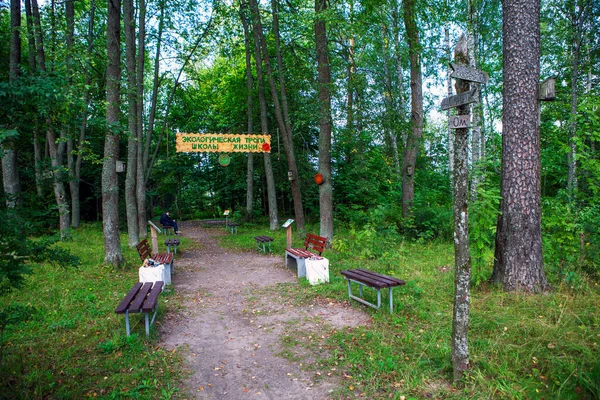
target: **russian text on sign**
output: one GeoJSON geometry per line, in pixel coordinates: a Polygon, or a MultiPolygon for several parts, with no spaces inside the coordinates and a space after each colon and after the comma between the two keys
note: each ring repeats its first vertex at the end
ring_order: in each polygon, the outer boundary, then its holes
{"type": "Polygon", "coordinates": [[[477,101],[477,97],[476,95],[478,90],[479,89],[475,88],[471,90],[457,95],[448,97],[443,99],[441,105],[442,110],[445,110],[467,104],[472,103],[477,101]]]}
{"type": "Polygon", "coordinates": [[[176,144],[177,152],[222,152],[226,153],[235,152],[270,152],[270,145],[271,135],[235,134],[208,134],[186,133],[176,133],[176,144]]]}
{"type": "Polygon", "coordinates": [[[449,128],[454,129],[466,128],[470,127],[470,115],[459,115],[457,116],[453,116],[449,117],[448,124],[449,128]]]}
{"type": "Polygon", "coordinates": [[[485,84],[488,82],[489,78],[488,74],[486,72],[472,68],[468,66],[454,63],[449,64],[454,71],[450,74],[451,78],[460,79],[473,82],[485,84]]]}

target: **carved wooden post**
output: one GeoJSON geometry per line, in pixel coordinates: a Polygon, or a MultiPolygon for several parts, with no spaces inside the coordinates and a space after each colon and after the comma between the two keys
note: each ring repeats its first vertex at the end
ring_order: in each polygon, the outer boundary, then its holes
{"type": "MultiPolygon", "coordinates": [[[[469,249],[468,216],[468,127],[460,128],[455,130],[454,157],[454,238],[455,260],[455,290],[452,332],[452,353],[453,375],[454,381],[459,381],[463,376],[463,372],[469,369],[468,333],[470,306],[470,295],[471,261],[469,249]]],[[[457,66],[468,64],[468,53],[467,44],[464,36],[462,36],[456,46],[454,55],[457,66]]],[[[456,78],[456,86],[457,97],[471,92],[475,93],[475,89],[470,91],[470,81],[456,78]]],[[[462,118],[467,119],[470,113],[469,104],[462,104],[457,107],[458,120],[462,118]]]]}
{"type": "Polygon", "coordinates": [[[152,221],[148,221],[148,222],[150,226],[151,235],[152,249],[153,254],[158,254],[158,235],[161,231],[152,221]]]}

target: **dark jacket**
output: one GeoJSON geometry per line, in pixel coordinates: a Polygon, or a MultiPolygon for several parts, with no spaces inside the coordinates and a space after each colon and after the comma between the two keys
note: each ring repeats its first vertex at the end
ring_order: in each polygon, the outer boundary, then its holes
{"type": "Polygon", "coordinates": [[[165,213],[163,213],[160,219],[160,223],[165,226],[172,226],[174,221],[165,213]]]}

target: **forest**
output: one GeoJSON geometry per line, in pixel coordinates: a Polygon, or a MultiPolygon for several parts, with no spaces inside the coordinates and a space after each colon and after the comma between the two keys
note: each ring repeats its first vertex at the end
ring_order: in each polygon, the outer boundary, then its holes
{"type": "MultiPolygon", "coordinates": [[[[283,221],[294,218],[297,239],[310,232],[326,237],[335,258],[380,263],[385,271],[394,269],[395,256],[407,258],[402,246],[445,246],[455,270],[453,338],[468,331],[470,297],[490,290],[522,296],[557,295],[586,297],[589,335],[581,345],[585,354],[579,383],[545,385],[546,398],[598,398],[600,391],[597,334],[600,326],[597,305],[600,277],[600,5],[594,0],[343,0],[337,1],[107,0],[0,0],[0,153],[2,165],[0,264],[0,350],[6,346],[2,334],[29,312],[14,310],[7,300],[24,288],[38,266],[75,265],[82,256],[76,252],[83,231],[95,230],[103,265],[124,272],[137,264],[129,258],[135,246],[148,236],[148,222],[168,210],[180,221],[220,219],[226,211],[251,233],[280,235],[283,221]],[[185,134],[246,135],[268,138],[268,144],[219,152],[211,145],[182,151],[178,138],[185,134]]],[[[470,361],[460,364],[460,349],[451,344],[454,381],[460,381],[470,361]]],[[[514,396],[516,392],[490,389],[491,397],[514,396]]],[[[523,398],[537,398],[533,390],[523,398]]]]}

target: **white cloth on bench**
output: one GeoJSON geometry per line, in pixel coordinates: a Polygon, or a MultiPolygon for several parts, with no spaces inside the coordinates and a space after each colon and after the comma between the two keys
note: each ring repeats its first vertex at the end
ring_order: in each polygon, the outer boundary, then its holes
{"type": "Polygon", "coordinates": [[[139,268],[139,282],[152,282],[163,281],[166,285],[171,283],[171,273],[170,266],[165,267],[164,263],[156,266],[150,267],[145,267],[143,266],[139,268]]]}

